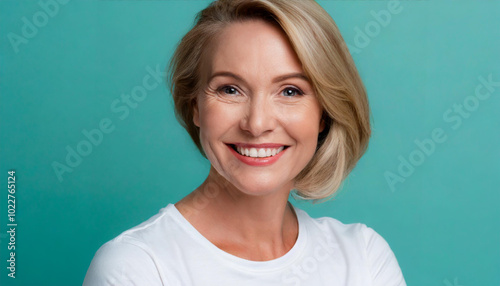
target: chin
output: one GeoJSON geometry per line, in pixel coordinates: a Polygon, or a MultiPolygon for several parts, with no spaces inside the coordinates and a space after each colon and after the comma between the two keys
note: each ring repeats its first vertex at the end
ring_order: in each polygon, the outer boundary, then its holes
{"type": "Polygon", "coordinates": [[[235,186],[243,193],[250,196],[263,196],[275,193],[281,191],[285,190],[285,185],[289,184],[276,184],[276,180],[268,180],[270,181],[264,180],[260,181],[256,180],[242,180],[244,181],[235,182],[235,186]]]}

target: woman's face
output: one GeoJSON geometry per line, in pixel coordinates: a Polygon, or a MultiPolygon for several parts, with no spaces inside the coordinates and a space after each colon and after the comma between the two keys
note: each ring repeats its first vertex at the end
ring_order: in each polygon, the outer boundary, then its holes
{"type": "Polygon", "coordinates": [[[203,68],[205,86],[203,91],[198,95],[193,118],[194,122],[200,129],[200,137],[203,148],[212,165],[218,173],[241,191],[250,195],[264,195],[279,191],[290,191],[293,187],[293,180],[314,156],[318,135],[322,128],[321,118],[322,110],[310,84],[304,74],[301,65],[286,36],[280,29],[260,20],[250,20],[229,25],[214,39],[203,68]]]}

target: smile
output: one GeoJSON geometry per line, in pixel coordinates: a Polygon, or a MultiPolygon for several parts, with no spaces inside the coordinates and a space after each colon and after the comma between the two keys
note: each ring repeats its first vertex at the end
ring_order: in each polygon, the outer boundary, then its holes
{"type": "Polygon", "coordinates": [[[240,154],[248,157],[259,158],[269,157],[277,155],[279,153],[284,150],[284,146],[282,146],[278,148],[246,148],[238,146],[236,146],[236,151],[240,154]]]}
{"type": "Polygon", "coordinates": [[[289,146],[278,144],[226,144],[229,148],[232,153],[241,161],[246,164],[253,166],[266,166],[272,164],[278,160],[284,152],[289,146]]]}

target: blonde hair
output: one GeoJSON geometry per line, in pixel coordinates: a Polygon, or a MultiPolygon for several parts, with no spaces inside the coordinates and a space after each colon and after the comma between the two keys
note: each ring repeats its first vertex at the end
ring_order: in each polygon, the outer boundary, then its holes
{"type": "Polygon", "coordinates": [[[369,109],[366,91],[346,45],[334,21],[324,9],[313,0],[219,0],[213,2],[206,8],[197,14],[194,27],[182,38],[170,62],[170,70],[169,83],[175,106],[176,117],[189,134],[202,155],[206,157],[199,138],[199,129],[193,122],[193,111],[197,93],[203,88],[200,71],[200,67],[204,54],[212,39],[225,27],[231,23],[254,19],[260,19],[279,26],[285,32],[303,67],[304,72],[310,80],[316,95],[323,109],[324,130],[318,135],[318,143],[315,154],[303,170],[296,176],[294,188],[297,197],[304,199],[317,200],[327,199],[333,195],[366,150],[370,134],[369,109]]]}

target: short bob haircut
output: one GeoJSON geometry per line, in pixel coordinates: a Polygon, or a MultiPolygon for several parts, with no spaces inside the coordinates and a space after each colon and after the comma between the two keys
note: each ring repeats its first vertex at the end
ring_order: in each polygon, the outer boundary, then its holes
{"type": "Polygon", "coordinates": [[[194,27],[182,38],[170,62],[168,83],[174,100],[176,117],[189,134],[203,156],[206,157],[199,138],[199,128],[193,122],[193,112],[197,94],[204,89],[200,67],[212,39],[231,23],[259,19],[278,26],[284,31],[300,61],[305,74],[309,79],[314,91],[323,110],[324,130],[318,135],[318,143],[315,154],[307,165],[296,177],[294,183],[295,197],[317,201],[331,198],[366,150],[371,131],[369,119],[370,113],[366,91],[346,45],[334,21],[326,11],[313,0],[219,0],[213,2],[206,8],[197,14],[194,27]]]}

